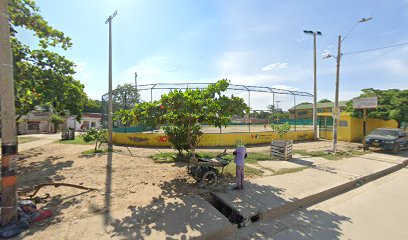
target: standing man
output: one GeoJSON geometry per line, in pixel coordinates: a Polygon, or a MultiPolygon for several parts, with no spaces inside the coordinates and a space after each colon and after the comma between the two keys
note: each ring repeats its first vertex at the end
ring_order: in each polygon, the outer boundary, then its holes
{"type": "Polygon", "coordinates": [[[233,155],[235,155],[234,161],[236,165],[236,176],[237,186],[233,189],[237,190],[239,190],[243,189],[244,185],[244,171],[245,159],[247,156],[246,149],[241,140],[238,140],[236,143],[237,148],[236,149],[233,153],[233,155]]]}

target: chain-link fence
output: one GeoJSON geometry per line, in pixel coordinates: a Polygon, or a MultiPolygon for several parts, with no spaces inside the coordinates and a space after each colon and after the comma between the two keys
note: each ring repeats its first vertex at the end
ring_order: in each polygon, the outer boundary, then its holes
{"type": "MultiPolygon", "coordinates": [[[[313,122],[312,118],[307,119],[303,117],[298,117],[298,104],[312,101],[313,95],[309,93],[290,89],[283,89],[271,87],[240,85],[231,84],[223,95],[230,96],[232,95],[242,97],[251,110],[246,116],[234,117],[231,124],[226,128],[217,129],[211,126],[203,126],[204,132],[249,132],[272,131],[270,124],[274,123],[277,124],[289,122],[291,125],[291,130],[299,130],[312,129],[313,122]],[[255,109],[264,109],[262,110],[253,110],[255,109]],[[285,112],[283,109],[289,109],[285,112]]],[[[121,109],[132,109],[138,102],[147,101],[159,100],[162,94],[166,94],[170,91],[176,89],[180,90],[201,88],[205,88],[211,83],[158,83],[134,86],[127,83],[112,91],[112,105],[113,113],[121,109]]],[[[115,132],[136,132],[151,131],[147,127],[141,126],[124,126],[118,121],[114,121],[113,126],[115,132]]],[[[108,102],[109,96],[108,93],[102,96],[102,126],[107,129],[108,117],[108,102]]]]}

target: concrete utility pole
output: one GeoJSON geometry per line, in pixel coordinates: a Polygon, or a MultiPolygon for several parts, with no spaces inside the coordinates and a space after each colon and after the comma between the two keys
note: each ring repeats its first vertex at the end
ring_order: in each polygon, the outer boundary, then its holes
{"type": "Polygon", "coordinates": [[[137,78],[138,76],[136,71],[135,74],[135,87],[137,91],[137,78]]]}
{"type": "Polygon", "coordinates": [[[105,25],[109,23],[109,93],[108,114],[108,129],[109,133],[108,146],[108,150],[112,152],[112,133],[113,129],[112,108],[112,61],[112,27],[111,23],[113,18],[117,15],[117,11],[116,11],[105,21],[105,25]]]}
{"type": "Polygon", "coordinates": [[[1,136],[2,140],[1,149],[2,156],[1,167],[1,174],[2,178],[1,185],[1,225],[3,226],[15,222],[17,217],[16,168],[17,161],[18,143],[16,133],[15,106],[13,73],[12,56],[10,40],[10,32],[8,10],[8,0],[0,0],[0,81],[1,125],[1,136]]]}
{"type": "Polygon", "coordinates": [[[314,43],[314,90],[313,97],[314,95],[313,104],[313,132],[314,140],[317,140],[317,71],[316,48],[316,36],[320,36],[323,34],[319,31],[317,31],[303,30],[304,33],[309,35],[313,35],[314,43]]]}
{"type": "Polygon", "coordinates": [[[333,153],[336,153],[337,147],[337,143],[338,135],[337,137],[338,131],[338,125],[340,116],[340,112],[338,104],[339,92],[339,77],[340,71],[341,51],[341,35],[339,35],[338,38],[338,44],[337,61],[336,76],[335,95],[335,101],[333,111],[333,136],[332,149],[333,153]]]}
{"type": "MultiPolygon", "coordinates": [[[[372,20],[372,16],[367,18],[363,18],[354,24],[354,25],[351,29],[345,36],[342,40],[341,35],[338,36],[338,50],[336,58],[337,63],[336,76],[336,81],[335,100],[335,104],[333,110],[333,119],[334,117],[333,125],[333,135],[332,152],[336,154],[337,147],[338,131],[338,127],[340,115],[340,109],[338,105],[339,91],[339,78],[340,72],[341,50],[341,45],[344,40],[352,33],[356,26],[360,23],[364,23],[369,21],[372,20]]],[[[328,58],[333,57],[332,55],[328,54],[328,55],[323,58],[328,58]]]]}

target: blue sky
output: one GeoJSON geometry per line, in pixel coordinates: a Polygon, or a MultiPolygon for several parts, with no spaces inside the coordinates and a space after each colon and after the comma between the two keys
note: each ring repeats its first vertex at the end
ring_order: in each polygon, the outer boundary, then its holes
{"type": "MultiPolygon", "coordinates": [[[[74,46],[68,51],[56,50],[78,64],[76,77],[84,84],[86,93],[93,99],[97,99],[108,90],[108,26],[103,22],[117,9],[119,14],[113,19],[113,84],[134,83],[134,71],[138,72],[138,84],[144,84],[162,82],[213,82],[222,78],[229,78],[231,83],[285,88],[311,92],[313,88],[313,37],[303,34],[303,29],[320,30],[323,34],[317,41],[318,61],[318,98],[334,99],[334,91],[336,64],[334,59],[321,59],[326,52],[336,55],[337,39],[338,34],[345,35],[360,18],[373,17],[371,21],[359,24],[343,43],[342,48],[343,53],[373,48],[399,43],[408,42],[408,32],[405,27],[408,20],[408,0],[342,1],[276,1],[258,0],[248,1],[236,0],[202,1],[180,0],[142,0],[138,1],[126,0],[111,1],[107,0],[62,0],[56,1],[36,0],[44,18],[54,27],[64,32],[73,39],[74,46]]],[[[372,87],[382,89],[395,88],[408,89],[408,46],[377,51],[343,56],[341,66],[341,77],[340,100],[346,100],[359,95],[360,89],[372,87]]],[[[265,109],[267,105],[272,103],[272,95],[255,93],[250,96],[253,109],[265,109]]],[[[283,96],[276,96],[284,108],[292,107],[293,99],[283,96]]],[[[32,45],[37,43],[30,33],[21,31],[20,35],[26,43],[32,45]]],[[[151,97],[148,93],[142,93],[146,101],[151,97]]],[[[154,93],[154,99],[160,98],[160,91],[154,93]]],[[[296,101],[312,101],[308,98],[300,98],[296,101]]],[[[246,93],[239,94],[246,98],[246,93]]]]}

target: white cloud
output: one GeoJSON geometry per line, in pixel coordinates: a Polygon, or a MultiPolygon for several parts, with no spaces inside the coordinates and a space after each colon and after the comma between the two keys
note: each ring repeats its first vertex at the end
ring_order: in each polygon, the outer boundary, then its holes
{"type": "Polygon", "coordinates": [[[276,62],[278,63],[273,63],[262,68],[261,70],[267,72],[265,71],[270,71],[274,69],[278,69],[285,68],[288,66],[288,63],[284,63],[276,62]]]}
{"type": "Polygon", "coordinates": [[[85,62],[81,62],[77,63],[75,67],[75,71],[78,73],[85,71],[86,67],[87,67],[87,63],[85,62]]]}

